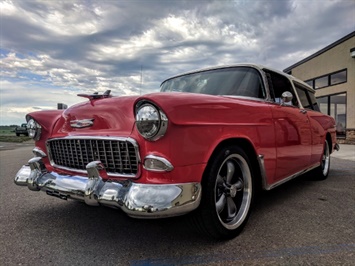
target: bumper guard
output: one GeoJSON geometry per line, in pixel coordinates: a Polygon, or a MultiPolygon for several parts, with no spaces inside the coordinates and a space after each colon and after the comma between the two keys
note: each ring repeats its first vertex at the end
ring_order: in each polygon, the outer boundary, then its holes
{"type": "Polygon", "coordinates": [[[131,217],[140,218],[156,218],[169,217],[181,215],[191,211],[198,207],[201,197],[201,183],[164,184],[143,184],[135,183],[129,180],[119,181],[103,181],[102,176],[106,176],[106,172],[101,162],[97,161],[91,162],[86,166],[88,177],[79,176],[63,175],[53,172],[48,172],[43,163],[41,157],[34,157],[18,171],[14,181],[16,185],[27,186],[31,190],[37,191],[41,190],[52,196],[58,197],[62,199],[73,199],[83,201],[89,205],[95,206],[102,205],[121,209],[131,217]]]}

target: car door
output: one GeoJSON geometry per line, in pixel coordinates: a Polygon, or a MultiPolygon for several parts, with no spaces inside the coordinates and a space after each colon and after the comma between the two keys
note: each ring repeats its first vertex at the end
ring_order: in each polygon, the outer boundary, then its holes
{"type": "Polygon", "coordinates": [[[287,77],[271,71],[266,71],[267,73],[270,91],[274,102],[271,106],[275,131],[276,147],[276,158],[277,158],[274,182],[277,182],[303,170],[309,166],[311,155],[311,132],[309,119],[306,112],[300,108],[293,88],[290,81],[287,77]],[[292,93],[293,97],[292,101],[288,102],[282,103],[281,96],[284,91],[288,91],[292,93]]]}
{"type": "Polygon", "coordinates": [[[323,153],[323,146],[326,133],[322,125],[324,122],[324,115],[320,111],[319,107],[313,93],[301,84],[294,82],[294,85],[300,100],[302,106],[307,113],[310,122],[311,132],[311,147],[312,145],[311,154],[311,160],[310,164],[313,165],[319,163],[321,157],[323,153]]]}

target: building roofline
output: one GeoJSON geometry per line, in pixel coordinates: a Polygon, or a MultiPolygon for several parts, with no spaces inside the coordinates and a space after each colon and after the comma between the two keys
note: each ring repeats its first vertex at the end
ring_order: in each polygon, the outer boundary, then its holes
{"type": "Polygon", "coordinates": [[[338,40],[334,42],[322,49],[311,55],[296,63],[284,69],[283,72],[287,73],[294,68],[314,58],[327,51],[345,41],[355,36],[355,31],[352,32],[338,40]]]}

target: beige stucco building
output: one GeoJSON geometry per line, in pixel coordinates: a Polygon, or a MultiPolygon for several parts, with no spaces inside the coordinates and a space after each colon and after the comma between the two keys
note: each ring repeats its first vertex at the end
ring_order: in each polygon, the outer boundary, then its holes
{"type": "Polygon", "coordinates": [[[354,31],[317,52],[285,69],[285,72],[303,80],[316,90],[316,96],[319,103],[321,111],[334,117],[337,125],[337,136],[340,143],[355,143],[355,31],[354,31]]]}

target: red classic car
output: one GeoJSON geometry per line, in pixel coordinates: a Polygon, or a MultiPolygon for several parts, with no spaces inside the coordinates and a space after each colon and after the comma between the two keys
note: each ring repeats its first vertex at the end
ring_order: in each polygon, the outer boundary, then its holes
{"type": "Polygon", "coordinates": [[[255,192],[259,189],[269,190],[310,170],[320,179],[325,179],[329,172],[331,153],[339,148],[336,141],[336,128],[334,119],[321,113],[314,95],[314,90],[302,81],[278,71],[252,64],[242,64],[204,69],[172,77],[161,83],[161,92],[138,96],[112,97],[109,90],[102,94],[78,95],[89,99],[65,110],[32,112],[26,116],[29,135],[35,139],[34,157],[20,169],[15,178],[15,183],[36,191],[41,190],[49,195],[65,199],[81,200],[90,205],[102,205],[121,209],[131,217],[142,218],[157,218],[174,216],[190,213],[191,218],[200,230],[216,238],[226,239],[235,237],[242,229],[248,218],[255,192]]]}

